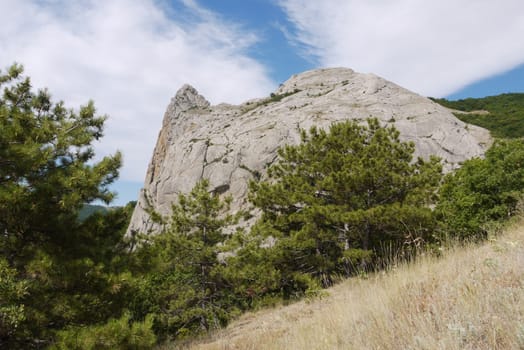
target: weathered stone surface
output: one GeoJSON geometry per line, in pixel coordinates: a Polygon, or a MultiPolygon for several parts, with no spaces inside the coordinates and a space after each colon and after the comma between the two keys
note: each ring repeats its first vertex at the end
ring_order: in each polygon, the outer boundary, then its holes
{"type": "Polygon", "coordinates": [[[171,205],[180,193],[188,193],[199,179],[208,178],[212,187],[216,192],[231,194],[233,198],[232,207],[234,211],[247,206],[248,181],[259,176],[264,177],[267,167],[277,160],[277,149],[284,144],[296,144],[300,141],[299,131],[315,125],[325,128],[335,122],[351,119],[363,121],[370,117],[377,117],[383,124],[394,125],[400,131],[402,140],[415,142],[417,156],[428,157],[433,154],[443,158],[445,170],[450,170],[466,159],[482,155],[491,140],[488,131],[462,122],[446,109],[428,99],[418,95],[372,74],[361,74],[345,68],[333,68],[309,71],[292,77],[279,88],[271,97],[252,100],[238,106],[223,104],[212,106],[193,88],[187,85],[183,86],[169,104],[141,193],[128,230],[144,232],[154,231],[155,227],[145,209],[150,206],[163,215],[169,214],[171,205]]]}

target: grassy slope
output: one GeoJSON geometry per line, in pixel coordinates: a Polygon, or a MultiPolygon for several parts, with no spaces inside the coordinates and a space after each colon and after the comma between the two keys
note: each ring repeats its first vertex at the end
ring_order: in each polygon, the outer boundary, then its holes
{"type": "Polygon", "coordinates": [[[449,101],[445,99],[433,99],[438,103],[448,108],[471,113],[454,113],[458,118],[465,122],[483,127],[491,131],[493,136],[501,138],[509,138],[524,137],[524,93],[511,93],[481,98],[470,98],[454,101],[449,101]],[[475,111],[482,111],[476,114],[475,111]]]}
{"type": "MultiPolygon", "coordinates": [[[[320,300],[302,301],[292,305],[245,315],[209,340],[189,344],[190,349],[520,349],[524,348],[524,219],[507,229],[504,234],[479,246],[456,249],[445,252],[443,259],[423,258],[412,265],[395,267],[386,273],[380,273],[368,278],[353,278],[329,290],[327,296],[320,300]]],[[[175,349],[181,347],[174,345],[163,349],[175,349]]]]}

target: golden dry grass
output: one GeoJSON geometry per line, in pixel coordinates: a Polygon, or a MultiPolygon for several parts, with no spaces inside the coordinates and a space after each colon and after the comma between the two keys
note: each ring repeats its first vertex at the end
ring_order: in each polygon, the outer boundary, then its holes
{"type": "Polygon", "coordinates": [[[443,258],[423,258],[415,263],[394,268],[386,273],[380,273],[367,278],[352,278],[328,290],[329,295],[320,300],[304,301],[288,306],[245,315],[224,330],[215,334],[210,339],[190,344],[189,349],[240,349],[244,350],[253,349],[524,349],[524,220],[507,228],[504,234],[481,245],[453,249],[445,253],[443,258]]]}

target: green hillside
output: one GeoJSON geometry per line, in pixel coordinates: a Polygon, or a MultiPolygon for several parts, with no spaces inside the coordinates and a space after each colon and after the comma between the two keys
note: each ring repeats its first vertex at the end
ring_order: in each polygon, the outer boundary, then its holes
{"type": "Polygon", "coordinates": [[[87,204],[82,207],[77,218],[82,222],[90,216],[95,213],[99,212],[103,213],[107,213],[109,209],[108,207],[100,205],[95,205],[87,204]]]}
{"type": "Polygon", "coordinates": [[[510,93],[492,96],[481,98],[470,98],[453,101],[442,99],[432,99],[438,103],[448,108],[470,113],[453,113],[460,119],[465,122],[480,126],[490,130],[494,137],[503,138],[516,138],[524,136],[524,93],[510,93]]]}

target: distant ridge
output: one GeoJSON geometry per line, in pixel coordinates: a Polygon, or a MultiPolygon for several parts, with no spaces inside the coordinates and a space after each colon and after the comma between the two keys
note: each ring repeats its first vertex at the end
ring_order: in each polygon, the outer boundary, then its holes
{"type": "Polygon", "coordinates": [[[85,204],[81,209],[79,213],[78,220],[82,222],[83,221],[84,221],[90,216],[96,213],[107,213],[109,210],[109,208],[105,206],[99,205],[97,205],[85,204]]]}
{"type": "Polygon", "coordinates": [[[490,130],[494,137],[503,138],[513,138],[524,137],[524,93],[508,93],[495,96],[491,96],[480,98],[470,98],[453,101],[442,99],[432,99],[442,105],[451,109],[455,110],[454,115],[461,120],[490,130]],[[466,113],[457,113],[456,111],[468,112],[466,113]]]}

